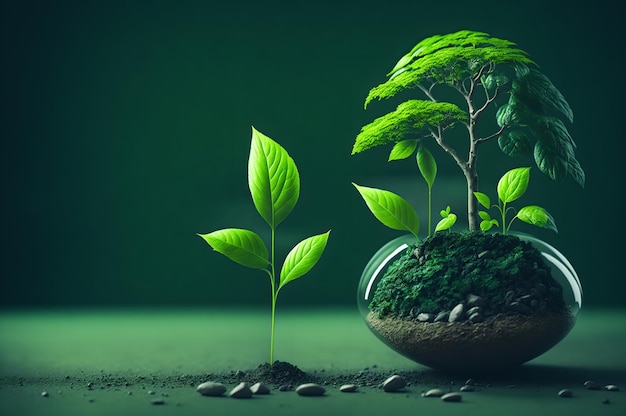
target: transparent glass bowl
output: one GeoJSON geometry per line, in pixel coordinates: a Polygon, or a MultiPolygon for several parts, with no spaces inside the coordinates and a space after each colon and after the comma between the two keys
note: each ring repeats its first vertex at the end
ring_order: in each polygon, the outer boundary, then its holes
{"type": "Polygon", "coordinates": [[[552,246],[532,236],[519,233],[510,233],[529,243],[540,251],[550,268],[552,277],[562,288],[562,294],[566,309],[558,316],[530,315],[527,319],[511,318],[502,318],[502,322],[486,322],[482,323],[456,322],[419,322],[408,319],[394,318],[377,318],[369,307],[377,287],[390,265],[400,257],[415,240],[414,235],[404,235],[385,244],[370,260],[363,271],[358,287],[358,306],[361,314],[371,331],[386,344],[401,354],[421,364],[444,371],[471,373],[502,371],[526,362],[546,352],[566,336],[573,326],[582,305],[582,289],[578,275],[566,257],[552,246]]]}

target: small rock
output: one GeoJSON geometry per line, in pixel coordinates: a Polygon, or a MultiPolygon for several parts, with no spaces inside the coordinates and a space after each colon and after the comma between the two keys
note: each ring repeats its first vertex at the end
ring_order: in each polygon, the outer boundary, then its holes
{"type": "Polygon", "coordinates": [[[385,392],[394,392],[402,389],[407,385],[405,380],[402,376],[394,375],[385,380],[382,387],[385,392]]]}
{"type": "Polygon", "coordinates": [[[588,380],[590,381],[587,381],[583,384],[586,389],[591,390],[601,390],[602,388],[602,386],[598,383],[594,381],[588,380]]]}
{"type": "Polygon", "coordinates": [[[465,306],[461,303],[454,307],[450,313],[448,320],[448,322],[457,322],[462,320],[465,310],[465,306]]]}
{"type": "Polygon", "coordinates": [[[253,394],[252,390],[250,388],[248,383],[246,382],[241,382],[229,392],[229,397],[234,398],[251,398],[253,394]]]}
{"type": "Polygon", "coordinates": [[[127,394],[128,395],[132,395],[132,391],[128,391],[127,394]]]}
{"type": "Polygon", "coordinates": [[[417,320],[421,322],[431,322],[434,320],[434,316],[433,314],[425,313],[419,313],[417,316],[417,320]]]}
{"type": "Polygon", "coordinates": [[[558,392],[558,396],[564,398],[569,398],[573,397],[573,392],[569,389],[563,389],[558,392]]]}
{"type": "Polygon", "coordinates": [[[618,386],[616,385],[606,385],[605,388],[608,391],[618,391],[620,390],[618,386]]]}
{"type": "Polygon", "coordinates": [[[489,252],[490,251],[486,250],[482,252],[477,255],[477,256],[479,259],[483,257],[489,253],[489,252]]]}
{"type": "Polygon", "coordinates": [[[154,395],[155,393],[155,392],[151,390],[146,393],[149,395],[154,395]]]}
{"type": "Polygon", "coordinates": [[[470,378],[466,380],[465,385],[475,385],[475,383],[474,379],[470,378]]]}
{"type": "Polygon", "coordinates": [[[278,390],[282,392],[289,391],[293,390],[293,386],[291,385],[281,385],[283,386],[279,386],[278,390]]]}
{"type": "Polygon", "coordinates": [[[467,306],[470,308],[475,307],[482,307],[484,303],[483,299],[479,296],[474,294],[469,294],[466,299],[467,306]]]}
{"type": "Polygon", "coordinates": [[[509,309],[515,312],[517,312],[521,314],[526,314],[530,312],[530,308],[522,303],[516,301],[512,301],[508,306],[509,309]]]}
{"type": "Polygon", "coordinates": [[[162,399],[155,399],[151,401],[151,404],[156,405],[164,405],[165,403],[166,402],[162,399]]]}
{"type": "Polygon", "coordinates": [[[443,312],[438,313],[434,320],[434,322],[447,322],[449,317],[449,312],[441,311],[443,312]]]}
{"type": "Polygon", "coordinates": [[[250,388],[253,394],[262,395],[270,394],[270,390],[267,386],[260,382],[258,382],[253,385],[250,388]]]}
{"type": "Polygon", "coordinates": [[[478,306],[474,306],[467,310],[467,315],[470,316],[473,314],[478,313],[482,313],[482,308],[478,306]]]}
{"type": "Polygon", "coordinates": [[[358,386],[354,384],[347,384],[343,385],[338,389],[342,392],[356,392],[358,388],[358,386]]]}
{"type": "Polygon", "coordinates": [[[296,388],[296,393],[301,396],[321,396],[325,394],[325,389],[321,386],[315,383],[306,383],[301,385],[296,388]]]}
{"type": "Polygon", "coordinates": [[[41,394],[42,397],[49,397],[49,393],[45,391],[44,390],[41,394]]]}
{"type": "Polygon", "coordinates": [[[219,396],[223,395],[226,391],[226,386],[220,383],[214,382],[205,382],[197,386],[197,392],[205,396],[219,396]]]}
{"type": "Polygon", "coordinates": [[[459,390],[463,392],[471,392],[475,391],[475,387],[471,385],[467,384],[463,386],[459,389],[459,390]]]}
{"type": "Polygon", "coordinates": [[[445,395],[441,396],[441,400],[445,402],[460,402],[462,399],[462,395],[458,393],[452,392],[451,393],[443,394],[445,395]]]}
{"type": "Polygon", "coordinates": [[[436,389],[431,389],[422,394],[422,397],[440,397],[444,395],[444,394],[443,390],[435,388],[436,389]]]}
{"type": "Polygon", "coordinates": [[[483,315],[480,313],[474,313],[469,316],[469,322],[474,324],[475,323],[479,323],[483,321],[484,319],[483,315]]]}

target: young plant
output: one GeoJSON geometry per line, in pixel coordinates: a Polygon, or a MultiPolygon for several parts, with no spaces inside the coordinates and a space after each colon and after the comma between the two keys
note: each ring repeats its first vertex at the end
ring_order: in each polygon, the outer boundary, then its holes
{"type": "Polygon", "coordinates": [[[437,35],[424,39],[403,57],[388,74],[387,81],[370,90],[365,102],[365,108],[372,100],[391,98],[402,91],[417,88],[426,99],[411,99],[402,103],[393,111],[364,126],[357,136],[352,150],[354,154],[385,144],[394,144],[389,159],[396,160],[409,157],[417,147],[417,143],[432,140],[454,160],[461,170],[467,182],[467,210],[469,230],[479,230],[478,205],[474,193],[478,191],[477,157],[480,146],[495,139],[505,155],[533,157],[539,169],[553,179],[559,180],[570,174],[582,187],[585,180],[584,172],[574,155],[575,145],[564,122],[573,122],[573,112],[560,92],[545,75],[535,69],[536,65],[525,52],[509,41],[491,37],[485,33],[464,30],[441,36],[437,35]],[[448,130],[459,125],[465,127],[469,143],[466,160],[448,138],[448,130]],[[452,102],[442,101],[438,94],[444,90],[440,85],[460,95],[464,109],[452,102]],[[479,130],[488,111],[495,115],[498,128],[490,131],[479,130]]]}
{"type": "Polygon", "coordinates": [[[270,251],[266,246],[261,237],[253,231],[235,228],[223,229],[206,234],[198,234],[216,251],[224,255],[233,261],[244,266],[265,271],[269,276],[271,287],[271,313],[270,364],[273,363],[276,302],[280,290],[288,283],[308,273],[321,257],[326,247],[330,231],[304,239],[293,247],[284,260],[277,279],[276,273],[275,250],[276,227],[291,213],[299,197],[300,187],[299,173],[294,161],[280,145],[253,127],[250,154],[248,164],[248,182],[251,195],[257,211],[270,227],[270,251]]]}
{"type": "MultiPolygon", "coordinates": [[[[497,185],[498,205],[493,205],[499,212],[502,224],[502,234],[507,234],[514,220],[518,219],[529,224],[548,229],[558,232],[553,217],[542,207],[535,205],[525,206],[518,210],[515,216],[507,223],[506,214],[512,207],[507,207],[507,204],[516,200],[522,196],[526,191],[528,186],[530,175],[530,167],[514,168],[507,172],[502,176],[497,185]]],[[[490,230],[494,225],[499,226],[497,219],[492,219],[488,212],[484,211],[479,211],[479,215],[482,220],[480,226],[481,230],[486,231],[490,230]]],[[[479,192],[475,192],[474,194],[479,204],[488,209],[492,208],[490,199],[486,194],[479,192]]]]}

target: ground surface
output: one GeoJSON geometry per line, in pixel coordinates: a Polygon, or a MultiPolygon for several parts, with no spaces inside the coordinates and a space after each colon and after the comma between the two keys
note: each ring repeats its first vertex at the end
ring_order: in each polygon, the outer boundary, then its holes
{"type": "Polygon", "coordinates": [[[276,359],[293,363],[326,388],[325,397],[300,397],[292,391],[280,391],[272,384],[272,394],[247,400],[204,397],[194,391],[200,381],[222,381],[230,389],[239,381],[255,382],[256,368],[268,359],[269,321],[267,311],[197,310],[73,311],[0,311],[0,415],[230,415],[380,414],[387,411],[393,414],[525,415],[532,414],[626,415],[626,311],[583,311],[576,326],[567,338],[550,351],[510,374],[498,376],[437,374],[392,352],[371,334],[355,310],[279,310],[276,325],[276,359]],[[463,393],[462,403],[448,403],[421,397],[422,392],[433,387],[456,392],[468,378],[474,378],[478,391],[463,393]],[[403,374],[411,384],[401,393],[384,393],[375,386],[394,373],[403,374]],[[587,380],[621,386],[620,392],[588,391],[581,385],[587,380]],[[338,386],[349,381],[362,386],[357,393],[339,393],[338,386]],[[570,399],[559,398],[556,393],[562,388],[571,388],[575,396],[570,399]],[[163,401],[161,405],[152,404],[154,400],[163,401]]]}

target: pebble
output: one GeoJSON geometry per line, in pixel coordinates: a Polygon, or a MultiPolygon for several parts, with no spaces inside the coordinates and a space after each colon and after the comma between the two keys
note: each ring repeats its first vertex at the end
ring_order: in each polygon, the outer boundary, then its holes
{"type": "Polygon", "coordinates": [[[447,312],[443,311],[438,314],[437,315],[434,320],[434,322],[447,322],[449,317],[449,312],[447,312]]]}
{"type": "Polygon", "coordinates": [[[598,383],[594,381],[588,380],[590,381],[587,381],[583,384],[586,389],[591,390],[601,390],[602,388],[602,386],[598,383]]]}
{"type": "Polygon", "coordinates": [[[391,377],[387,378],[384,382],[382,387],[385,392],[394,392],[403,389],[406,385],[406,381],[402,376],[396,375],[392,375],[391,377]]]}
{"type": "Polygon", "coordinates": [[[467,315],[470,316],[476,313],[482,313],[482,308],[478,306],[474,306],[469,309],[468,308],[467,315]]]}
{"type": "Polygon", "coordinates": [[[608,391],[618,391],[620,390],[618,386],[616,385],[606,385],[605,388],[608,391]]]}
{"type": "Polygon", "coordinates": [[[417,316],[417,320],[421,322],[431,322],[434,320],[434,316],[433,314],[425,313],[419,313],[417,316]]]}
{"type": "Polygon", "coordinates": [[[249,386],[250,385],[246,382],[241,382],[229,392],[229,397],[234,398],[251,398],[253,395],[253,393],[249,386]]]}
{"type": "Polygon", "coordinates": [[[354,384],[346,384],[344,385],[343,385],[338,389],[342,392],[348,392],[346,393],[352,392],[356,392],[358,388],[358,386],[354,384]]]}
{"type": "Polygon", "coordinates": [[[569,389],[563,389],[558,392],[558,396],[564,398],[569,398],[573,397],[573,392],[569,389]]]}
{"type": "Polygon", "coordinates": [[[41,396],[44,397],[49,397],[49,393],[45,391],[41,393],[41,396]]]}
{"type": "Polygon", "coordinates": [[[214,382],[205,382],[197,386],[197,392],[205,396],[219,396],[223,395],[226,391],[226,386],[220,383],[214,382]]]}
{"type": "Polygon", "coordinates": [[[475,391],[475,387],[471,385],[467,384],[467,385],[462,386],[459,390],[463,392],[471,392],[475,391]]]}
{"type": "Polygon", "coordinates": [[[480,296],[472,294],[469,294],[466,299],[467,305],[467,306],[471,308],[474,307],[478,307],[483,306],[484,302],[482,298],[480,296]]]}
{"type": "Polygon", "coordinates": [[[454,307],[450,313],[448,320],[448,322],[457,322],[461,320],[462,320],[465,310],[465,306],[461,303],[454,307]]]}
{"type": "Polygon", "coordinates": [[[262,395],[270,394],[270,390],[267,386],[260,382],[258,382],[253,385],[250,388],[253,394],[262,395]]]}
{"type": "Polygon", "coordinates": [[[444,395],[444,394],[443,390],[435,388],[436,389],[431,389],[422,394],[422,397],[440,397],[444,395]]]}
{"type": "Polygon", "coordinates": [[[162,399],[155,399],[151,401],[151,404],[156,405],[164,405],[165,403],[166,402],[162,399]]]}
{"type": "Polygon", "coordinates": [[[301,385],[296,388],[296,393],[301,396],[321,396],[325,394],[325,389],[321,386],[315,383],[306,383],[301,385]]]}
{"type": "Polygon", "coordinates": [[[279,387],[278,390],[282,392],[289,391],[293,390],[293,386],[291,385],[283,385],[279,387]]]}
{"type": "Polygon", "coordinates": [[[474,313],[469,316],[469,322],[474,324],[475,323],[479,323],[483,321],[484,319],[483,315],[480,313],[474,313]]]}
{"type": "Polygon", "coordinates": [[[450,392],[452,393],[443,394],[445,395],[441,396],[441,400],[445,402],[460,402],[462,399],[462,395],[458,393],[450,392]]]}
{"type": "Polygon", "coordinates": [[[508,306],[511,310],[522,314],[526,314],[530,312],[530,308],[522,303],[516,301],[512,301],[508,306]]]}

